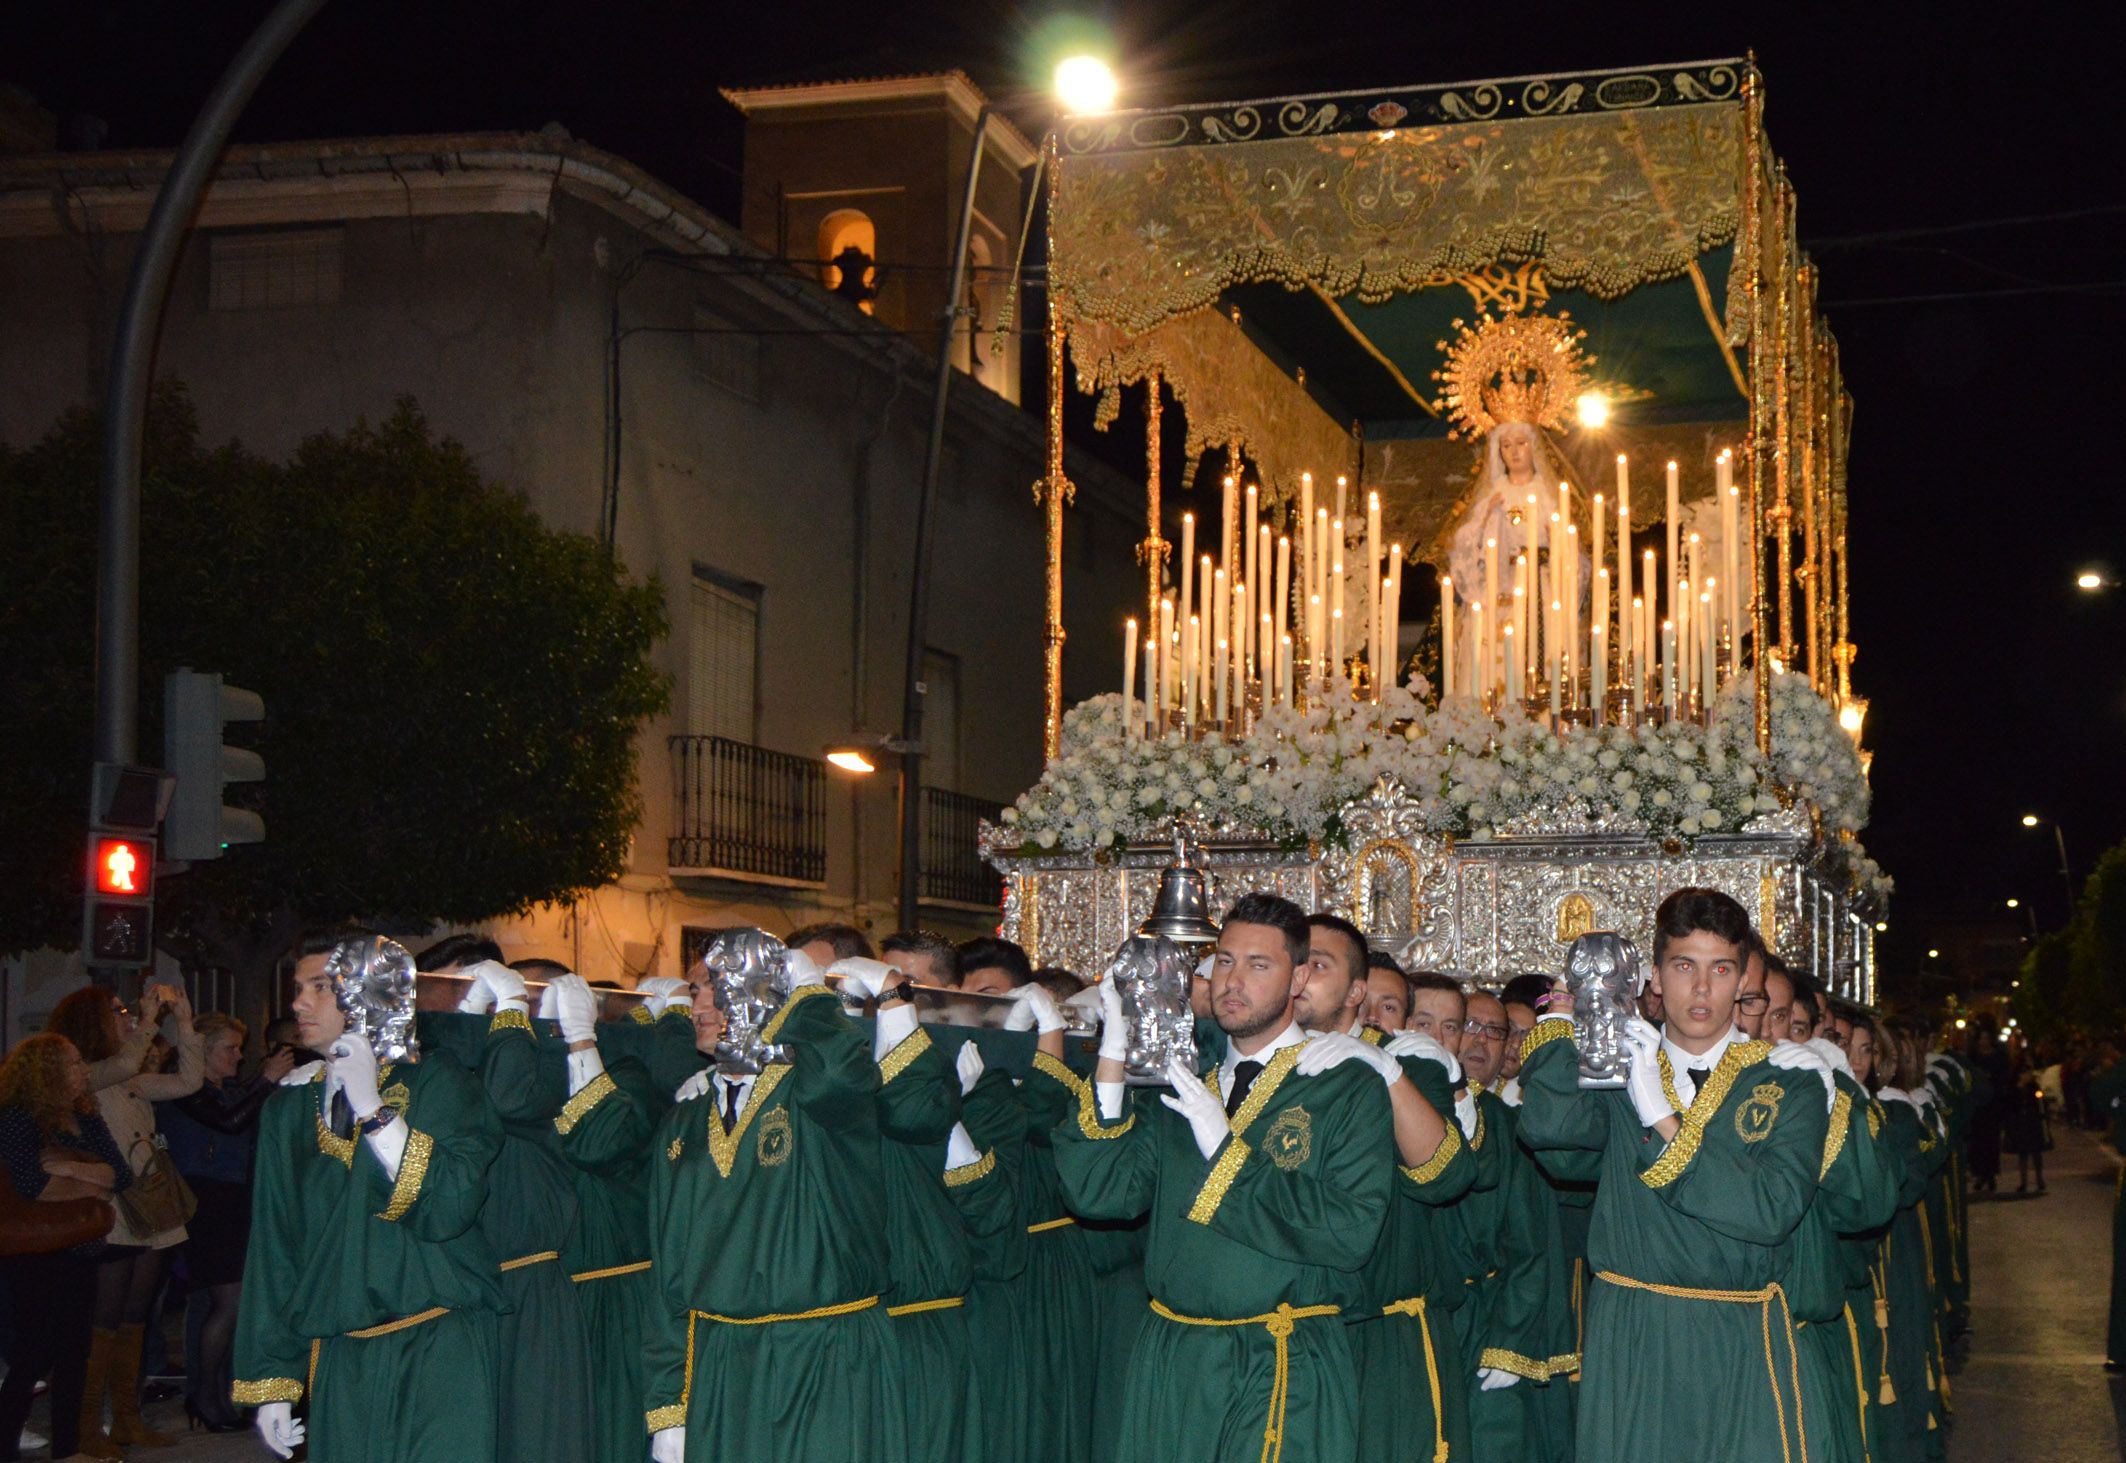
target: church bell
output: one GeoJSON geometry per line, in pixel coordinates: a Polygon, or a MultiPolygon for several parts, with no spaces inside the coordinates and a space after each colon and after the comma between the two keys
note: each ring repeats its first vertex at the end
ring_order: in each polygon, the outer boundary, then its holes
{"type": "Polygon", "coordinates": [[[1208,917],[1207,883],[1204,871],[1191,863],[1183,834],[1176,830],[1174,862],[1162,872],[1152,912],[1138,928],[1139,935],[1162,937],[1186,945],[1199,945],[1216,941],[1219,927],[1208,917]]]}

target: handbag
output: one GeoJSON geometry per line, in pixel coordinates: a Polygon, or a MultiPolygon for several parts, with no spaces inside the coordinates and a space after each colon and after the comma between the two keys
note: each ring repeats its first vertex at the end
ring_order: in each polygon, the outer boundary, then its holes
{"type": "Polygon", "coordinates": [[[0,1168],[0,1256],[16,1256],[54,1253],[103,1238],[115,1222],[116,1212],[109,1201],[94,1197],[49,1202],[24,1199],[0,1168]]]}
{"type": "Polygon", "coordinates": [[[135,1140],[134,1149],[146,1143],[151,1151],[145,1164],[136,1167],[132,1183],[114,1196],[120,1212],[133,1235],[141,1240],[181,1226],[197,1211],[197,1198],[172,1161],[160,1134],[135,1140]]]}

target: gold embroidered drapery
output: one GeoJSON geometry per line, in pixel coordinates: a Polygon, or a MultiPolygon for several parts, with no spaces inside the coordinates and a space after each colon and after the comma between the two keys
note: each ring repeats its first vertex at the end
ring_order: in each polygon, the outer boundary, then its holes
{"type": "Polygon", "coordinates": [[[1541,258],[1550,283],[1613,299],[1644,283],[1680,276],[1702,251],[1733,240],[1739,220],[1743,108],[1725,102],[1258,140],[1220,145],[1103,153],[1065,158],[1058,181],[1051,277],[1059,314],[1072,332],[1095,320],[1140,337],[1165,321],[1212,304],[1229,285],[1270,279],[1376,303],[1445,274],[1515,259],[1541,258]]]}
{"type": "Polygon", "coordinates": [[[1267,503],[1297,495],[1302,471],[1328,483],[1339,473],[1354,473],[1359,465],[1355,440],[1288,374],[1244,336],[1240,326],[1219,310],[1203,309],[1170,320],[1148,334],[1134,337],[1098,321],[1081,322],[1071,337],[1080,391],[1098,395],[1094,423],[1104,430],[1118,414],[1121,389],[1157,372],[1165,379],[1183,409],[1187,430],[1185,460],[1193,461],[1209,447],[1227,447],[1254,462],[1267,503]]]}

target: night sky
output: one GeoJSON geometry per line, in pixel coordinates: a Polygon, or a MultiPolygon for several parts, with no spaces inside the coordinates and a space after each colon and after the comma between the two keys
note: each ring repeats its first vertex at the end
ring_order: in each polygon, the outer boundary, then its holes
{"type": "MultiPolygon", "coordinates": [[[[1207,101],[1735,56],[1753,48],[1767,78],[1770,132],[1799,189],[1802,238],[1823,268],[1823,298],[1857,402],[1850,482],[1856,689],[1869,697],[1876,805],[1865,843],[1899,881],[1885,961],[1892,979],[1951,922],[2010,917],[2002,902],[2018,895],[2052,928],[2065,908],[2050,829],[2024,830],[2025,811],[2061,821],[2076,877],[2126,832],[2126,786],[2117,758],[2126,733],[2126,589],[2086,596],[2072,582],[2086,566],[2126,573],[2119,357],[2126,344],[2126,178],[2117,164],[2114,66],[2075,10],[2000,6],[1982,19],[1851,4],[1818,18],[1793,5],[1414,7],[1173,3],[1072,9],[975,1],[744,7],[649,0],[334,0],[278,67],[237,128],[240,142],[401,132],[534,129],[549,121],[635,162],[736,221],[741,127],[718,85],[963,67],[1037,136],[1051,38],[1081,20],[1108,29],[1125,82],[1124,105],[1207,101]]],[[[109,147],[171,146],[265,4],[160,0],[14,5],[0,81],[21,85],[58,114],[104,119],[109,147]]]]}

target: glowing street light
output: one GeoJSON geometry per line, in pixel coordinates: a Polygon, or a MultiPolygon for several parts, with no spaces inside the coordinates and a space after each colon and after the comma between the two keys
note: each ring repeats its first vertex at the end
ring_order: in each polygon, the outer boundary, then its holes
{"type": "Polygon", "coordinates": [[[2022,826],[2029,828],[2036,828],[2042,822],[2036,814],[2024,814],[2021,819],[2022,826]]]}
{"type": "Polygon", "coordinates": [[[2012,909],[2016,909],[2020,907],[2020,901],[2018,898],[2010,897],[2005,902],[2007,908],[2012,909]]]}
{"type": "Polygon", "coordinates": [[[1119,94],[1119,83],[1111,67],[1097,56],[1080,54],[1066,58],[1057,65],[1053,79],[1054,91],[1064,110],[1073,114],[1102,113],[1112,109],[1119,94]]]}
{"type": "Polygon", "coordinates": [[[1580,426],[1589,430],[1599,430],[1607,425],[1611,416],[1612,404],[1608,395],[1600,390],[1590,390],[1581,394],[1576,401],[1576,415],[1580,426]]]}
{"type": "Polygon", "coordinates": [[[1886,933],[1889,927],[1886,921],[1876,921],[1874,928],[1879,933],[1886,933]]]}
{"type": "Polygon", "coordinates": [[[1941,953],[1938,948],[1930,948],[1927,953],[1929,959],[1939,959],[1941,953]]]}
{"type": "Polygon", "coordinates": [[[2110,582],[2103,573],[2093,570],[2085,570],[2078,574],[2075,581],[2077,588],[2084,592],[2091,593],[2110,587],[2110,582]]]}

